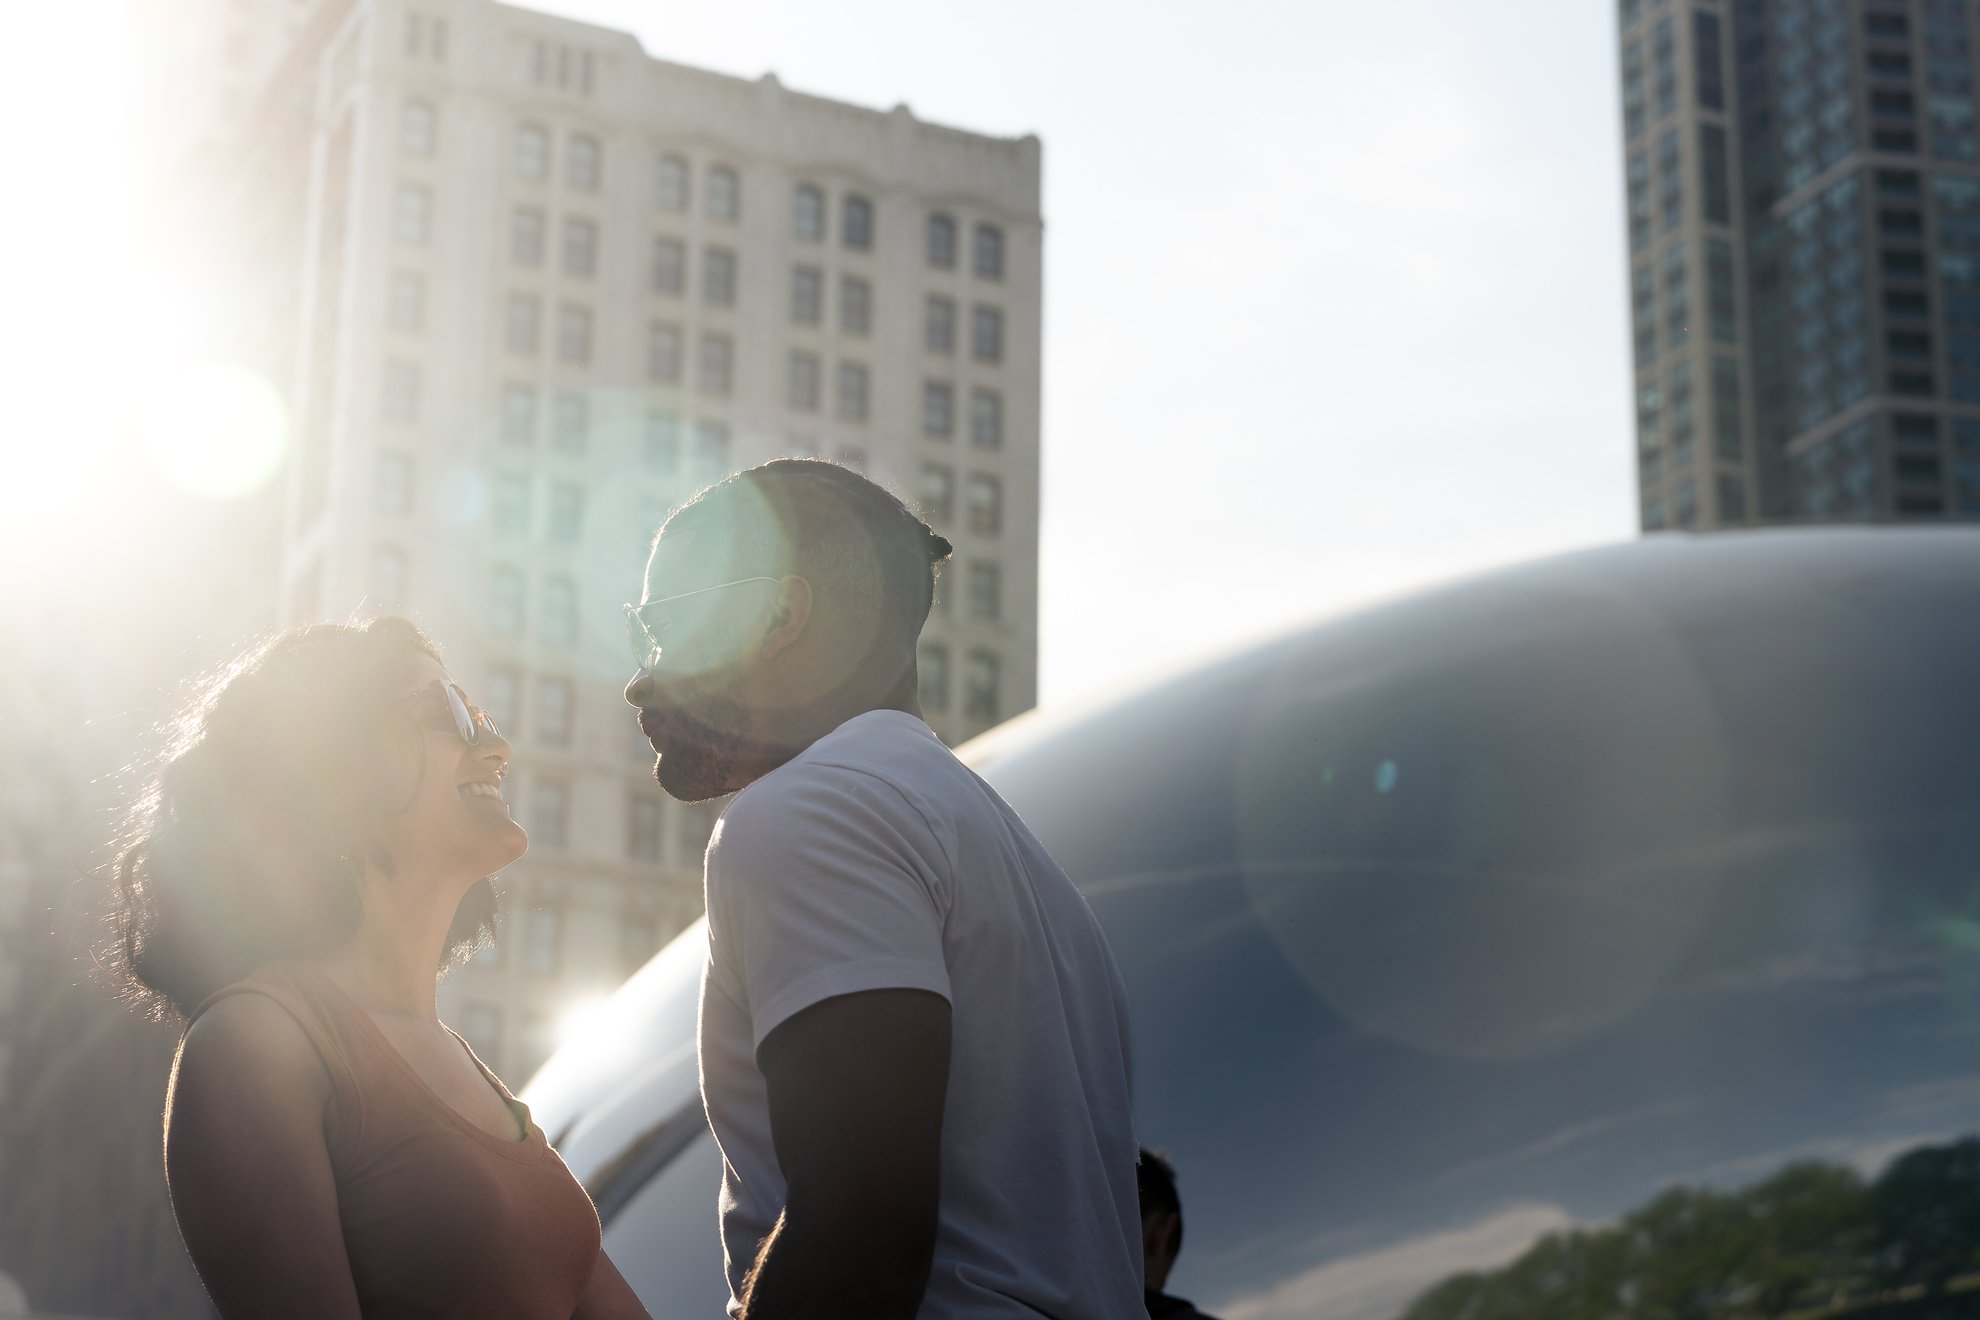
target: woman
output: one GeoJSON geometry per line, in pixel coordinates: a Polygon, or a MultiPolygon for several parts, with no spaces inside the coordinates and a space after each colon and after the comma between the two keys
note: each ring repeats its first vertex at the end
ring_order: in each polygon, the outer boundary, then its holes
{"type": "Polygon", "coordinates": [[[522,855],[528,842],[500,795],[511,747],[447,676],[434,646],[409,622],[388,617],[360,625],[316,625],[287,633],[235,663],[192,709],[117,864],[116,964],[134,996],[157,1014],[187,1017],[166,1105],[166,1169],[179,1228],[223,1317],[459,1316],[482,1320],[646,1317],[647,1313],[601,1250],[597,1213],[526,1110],[436,1015],[436,974],[491,934],[495,892],[486,878],[522,855]]]}

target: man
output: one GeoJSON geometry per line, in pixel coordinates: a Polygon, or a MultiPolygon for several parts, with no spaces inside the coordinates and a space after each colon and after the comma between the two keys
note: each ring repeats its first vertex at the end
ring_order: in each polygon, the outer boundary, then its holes
{"type": "Polygon", "coordinates": [[[653,544],[641,604],[627,613],[641,669],[626,691],[657,754],[655,778],[674,798],[695,803],[734,792],[704,860],[709,940],[699,1031],[704,1106],[724,1157],[720,1226],[735,1317],[1124,1319],[1142,1314],[1139,1221],[1129,1103],[1129,1043],[1123,987],[1096,921],[1070,882],[1006,804],[950,754],[918,716],[916,645],[949,544],[881,487],[834,463],[787,458],[756,467],[712,487],[672,515],[653,544]]]}
{"type": "Polygon", "coordinates": [[[1179,1252],[1183,1233],[1183,1220],[1174,1167],[1164,1155],[1142,1148],[1137,1169],[1140,1200],[1147,1312],[1152,1320],[1215,1320],[1196,1309],[1188,1300],[1166,1294],[1163,1290],[1179,1252]]]}

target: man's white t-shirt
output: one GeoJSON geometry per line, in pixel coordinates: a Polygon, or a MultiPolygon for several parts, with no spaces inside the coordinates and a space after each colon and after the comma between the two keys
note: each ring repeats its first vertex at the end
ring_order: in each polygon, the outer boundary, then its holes
{"type": "Polygon", "coordinates": [[[704,1105],[724,1158],[721,1229],[734,1315],[744,1275],[784,1207],[786,1188],[774,1151],[756,1049],[774,1028],[808,1006],[846,993],[899,988],[936,992],[951,1003],[952,1052],[942,1133],[939,1224],[932,1271],[919,1318],[1049,1316],[1062,1320],[1122,1320],[1145,1315],[1125,989],[1098,924],[1083,898],[1014,812],[914,715],[882,709],[858,715],[737,795],[722,817],[705,854],[709,952],[700,1005],[700,1057],[704,1105]]]}

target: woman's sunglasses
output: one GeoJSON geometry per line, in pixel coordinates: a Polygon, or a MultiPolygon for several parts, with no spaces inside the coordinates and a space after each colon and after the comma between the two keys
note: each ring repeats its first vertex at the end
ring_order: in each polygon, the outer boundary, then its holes
{"type": "Polygon", "coordinates": [[[499,738],[500,734],[495,722],[486,711],[472,704],[458,685],[447,679],[437,679],[408,699],[426,707],[419,719],[422,725],[444,731],[452,731],[469,747],[477,746],[485,739],[499,738]]]}

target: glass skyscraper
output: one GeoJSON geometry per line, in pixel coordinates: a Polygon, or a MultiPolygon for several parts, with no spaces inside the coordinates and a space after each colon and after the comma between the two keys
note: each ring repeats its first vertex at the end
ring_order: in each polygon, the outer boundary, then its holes
{"type": "Polygon", "coordinates": [[[1975,123],[1973,40],[1980,17],[1966,0],[1618,0],[1641,527],[1706,529],[1779,522],[1980,519],[1980,139],[1975,123]]]}

